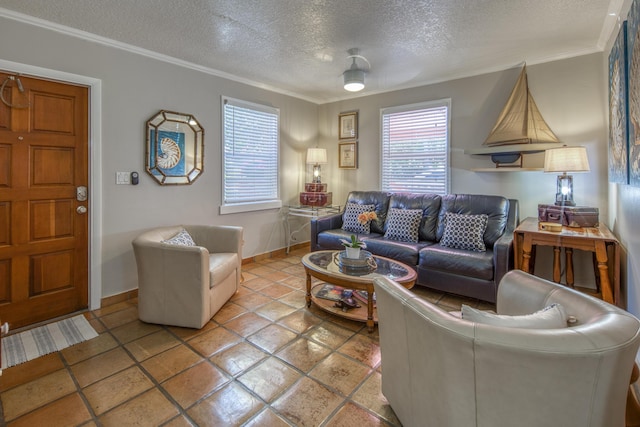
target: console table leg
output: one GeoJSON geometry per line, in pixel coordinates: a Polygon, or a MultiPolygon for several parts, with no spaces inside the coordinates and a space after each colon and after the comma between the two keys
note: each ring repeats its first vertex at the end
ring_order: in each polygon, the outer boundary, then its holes
{"type": "Polygon", "coordinates": [[[637,399],[633,388],[633,384],[637,381],[640,376],[640,372],[637,364],[634,364],[630,381],[630,384],[627,397],[625,420],[625,427],[636,427],[640,426],[640,405],[637,399]]]}
{"type": "Polygon", "coordinates": [[[532,240],[530,235],[525,235],[523,240],[522,251],[523,251],[522,256],[522,265],[521,269],[526,272],[533,274],[534,268],[534,264],[533,266],[534,259],[532,256],[532,240]]]}
{"type": "Polygon", "coordinates": [[[574,288],[574,280],[573,257],[573,249],[566,247],[565,250],[566,277],[566,282],[569,287],[574,288]]]}
{"type": "Polygon", "coordinates": [[[611,284],[609,279],[608,264],[608,259],[606,247],[605,242],[600,241],[595,244],[596,254],[596,258],[600,275],[601,290],[602,294],[602,299],[610,303],[614,304],[613,294],[611,284]]]}
{"type": "Polygon", "coordinates": [[[560,283],[561,279],[561,269],[560,254],[561,248],[557,246],[554,246],[553,251],[554,251],[553,262],[553,281],[557,283],[560,283]]]}

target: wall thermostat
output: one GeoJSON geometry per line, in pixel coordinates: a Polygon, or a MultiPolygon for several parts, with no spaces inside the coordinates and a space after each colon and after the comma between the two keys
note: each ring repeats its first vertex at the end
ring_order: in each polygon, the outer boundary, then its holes
{"type": "Polygon", "coordinates": [[[136,171],[132,172],[131,173],[131,184],[133,185],[137,185],[139,182],[139,176],[138,172],[134,172],[136,171]]]}

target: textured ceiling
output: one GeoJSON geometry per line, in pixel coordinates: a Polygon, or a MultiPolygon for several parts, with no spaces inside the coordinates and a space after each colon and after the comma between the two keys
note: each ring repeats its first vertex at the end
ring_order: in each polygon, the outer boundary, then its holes
{"type": "Polygon", "coordinates": [[[616,23],[616,16],[625,0],[233,0],[64,0],[0,0],[0,15],[33,22],[86,36],[85,32],[110,40],[121,46],[130,45],[180,60],[210,72],[320,103],[458,78],[511,67],[526,62],[532,64],[601,51],[616,23]],[[342,88],[342,72],[350,66],[346,50],[356,47],[372,66],[366,76],[366,89],[353,95],[342,88]]]}

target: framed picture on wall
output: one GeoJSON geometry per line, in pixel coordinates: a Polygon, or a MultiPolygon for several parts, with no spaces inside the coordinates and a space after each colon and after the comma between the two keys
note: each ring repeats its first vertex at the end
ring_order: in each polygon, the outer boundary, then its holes
{"type": "Polygon", "coordinates": [[[193,115],[165,110],[160,110],[157,114],[150,118],[146,124],[147,129],[145,157],[145,170],[161,185],[190,185],[202,174],[204,165],[203,155],[204,151],[204,130],[193,115]]]}
{"type": "Polygon", "coordinates": [[[640,39],[640,33],[639,29],[640,25],[640,0],[634,0],[628,15],[627,26],[627,61],[628,119],[628,153],[629,183],[633,186],[640,186],[640,39]]]}
{"type": "Polygon", "coordinates": [[[356,140],[351,142],[339,143],[339,168],[348,169],[357,169],[357,144],[356,140]]]}
{"type": "Polygon", "coordinates": [[[339,140],[358,139],[358,112],[354,111],[355,112],[347,112],[339,114],[339,140]]]}
{"type": "Polygon", "coordinates": [[[609,123],[608,170],[609,182],[615,183],[628,184],[629,177],[628,168],[628,110],[626,56],[626,44],[627,22],[624,21],[609,55],[609,123]]]}

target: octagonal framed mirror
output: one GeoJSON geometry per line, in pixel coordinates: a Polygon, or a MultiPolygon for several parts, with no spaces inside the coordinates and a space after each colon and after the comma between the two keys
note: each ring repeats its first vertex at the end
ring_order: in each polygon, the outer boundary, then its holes
{"type": "Polygon", "coordinates": [[[161,110],[146,122],[146,140],[145,167],[147,172],[161,185],[190,185],[203,173],[204,147],[204,130],[197,120],[193,115],[169,111],[161,110]]]}

